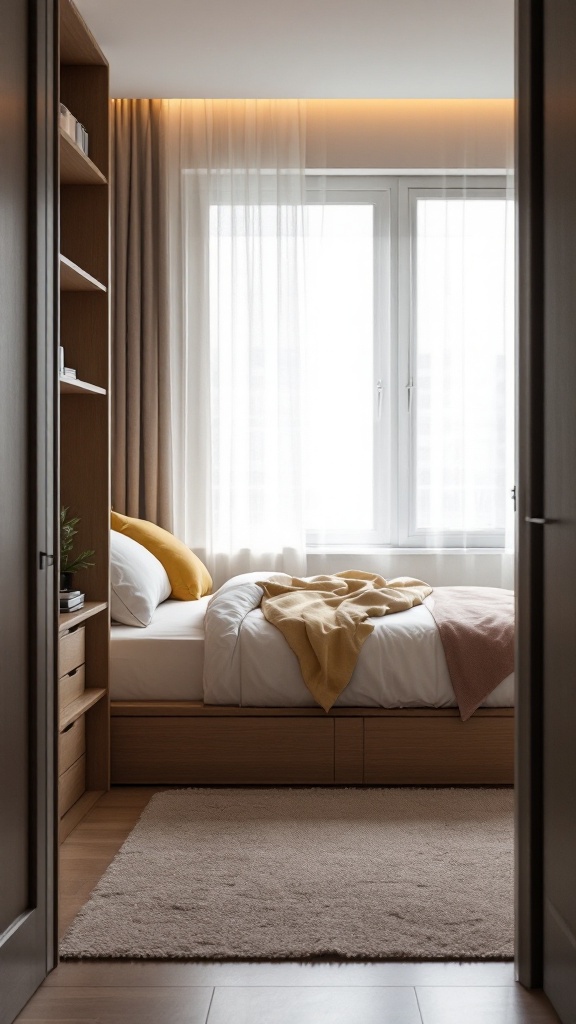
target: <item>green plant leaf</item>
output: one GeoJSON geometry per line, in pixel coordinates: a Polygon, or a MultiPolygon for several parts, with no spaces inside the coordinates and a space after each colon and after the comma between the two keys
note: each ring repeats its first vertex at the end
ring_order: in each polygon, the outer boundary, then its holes
{"type": "Polygon", "coordinates": [[[89,561],[96,552],[93,550],[86,550],[75,557],[72,557],[73,539],[78,532],[75,528],[80,521],[79,516],[73,516],[67,519],[69,508],[62,506],[60,512],[60,572],[75,572],[93,566],[95,562],[89,561]]]}

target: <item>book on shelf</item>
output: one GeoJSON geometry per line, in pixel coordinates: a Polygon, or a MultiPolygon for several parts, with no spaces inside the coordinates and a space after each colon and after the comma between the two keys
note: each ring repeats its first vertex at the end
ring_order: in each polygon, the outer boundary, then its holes
{"type": "Polygon", "coordinates": [[[61,128],[75,141],[76,133],[76,126],[77,122],[75,117],[62,102],[60,105],[60,115],[59,119],[61,128]]]}
{"type": "Polygon", "coordinates": [[[88,133],[83,125],[78,121],[76,121],[75,130],[75,141],[87,156],[88,154],[88,133]]]}
{"type": "Polygon", "coordinates": [[[69,606],[60,606],[59,612],[63,614],[66,613],[70,613],[80,611],[84,606],[84,601],[85,600],[81,599],[78,604],[73,605],[69,606]]]}
{"type": "Polygon", "coordinates": [[[59,120],[60,126],[87,156],[88,154],[88,144],[89,136],[86,129],[67,108],[62,102],[60,108],[59,120]]]}
{"type": "Polygon", "coordinates": [[[61,376],[67,377],[71,379],[77,379],[77,371],[73,368],[68,367],[64,367],[63,372],[62,370],[61,376]]]}
{"type": "Polygon", "coordinates": [[[70,590],[72,591],[64,590],[60,590],[59,593],[60,600],[71,600],[77,598],[81,596],[85,596],[81,591],[77,590],[70,590]]]}
{"type": "Polygon", "coordinates": [[[85,594],[81,594],[77,597],[69,600],[60,600],[60,611],[74,611],[79,609],[83,607],[85,602],[85,594]]]}

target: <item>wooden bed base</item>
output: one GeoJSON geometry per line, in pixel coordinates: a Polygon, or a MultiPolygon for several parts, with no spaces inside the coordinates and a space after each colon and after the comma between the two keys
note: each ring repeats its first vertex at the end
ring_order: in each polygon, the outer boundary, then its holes
{"type": "Polygon", "coordinates": [[[321,708],[249,708],[206,706],[199,702],[111,702],[111,782],[117,784],[261,784],[322,785],[355,784],[408,785],[513,784],[514,751],[514,709],[480,709],[464,724],[456,709],[394,709],[336,708],[327,714],[321,708]]]}

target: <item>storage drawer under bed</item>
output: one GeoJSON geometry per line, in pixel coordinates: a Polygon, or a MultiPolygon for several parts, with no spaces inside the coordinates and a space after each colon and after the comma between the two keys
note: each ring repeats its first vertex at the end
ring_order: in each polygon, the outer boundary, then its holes
{"type": "Polygon", "coordinates": [[[480,710],[463,724],[456,709],[350,710],[339,709],[327,715],[314,709],[293,713],[286,709],[219,708],[188,702],[113,702],[111,706],[111,771],[113,784],[288,784],[460,785],[513,784],[514,775],[514,711],[510,708],[480,710]]]}

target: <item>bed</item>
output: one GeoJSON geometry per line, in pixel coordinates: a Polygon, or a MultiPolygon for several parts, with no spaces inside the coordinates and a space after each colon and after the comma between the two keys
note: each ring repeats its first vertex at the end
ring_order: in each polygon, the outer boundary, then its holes
{"type": "Polygon", "coordinates": [[[112,782],[127,784],[511,784],[513,780],[514,680],[510,674],[489,694],[468,722],[460,719],[439,635],[431,613],[424,605],[378,619],[348,686],[328,714],[317,706],[303,682],[297,661],[280,632],[265,620],[254,596],[255,580],[272,574],[260,573],[238,577],[221,588],[218,600],[163,601],[147,627],[111,626],[112,782]],[[240,602],[231,613],[229,597],[241,594],[240,602]]]}

